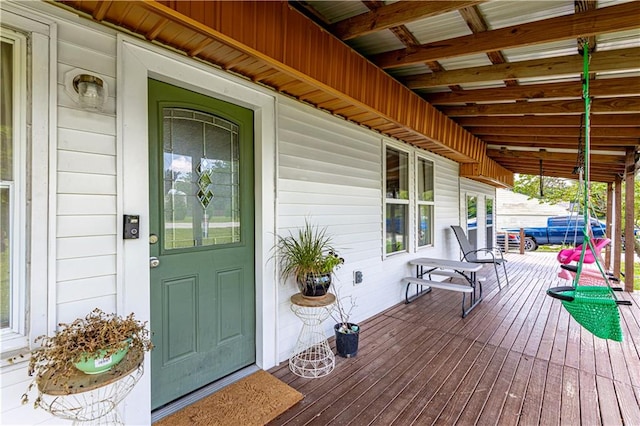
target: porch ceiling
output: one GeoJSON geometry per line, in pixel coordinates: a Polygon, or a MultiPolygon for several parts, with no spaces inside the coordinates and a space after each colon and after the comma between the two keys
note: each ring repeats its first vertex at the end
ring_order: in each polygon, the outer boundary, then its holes
{"type": "Polygon", "coordinates": [[[572,178],[577,159],[583,109],[581,82],[582,59],[578,51],[579,41],[586,37],[595,48],[591,58],[592,132],[592,180],[611,182],[624,173],[629,151],[635,155],[634,171],[638,169],[640,150],[640,19],[640,2],[571,0],[521,2],[501,1],[403,1],[387,4],[377,0],[354,1],[257,2],[143,1],[134,2],[67,0],[58,2],[88,14],[96,20],[119,27],[174,48],[347,119],[461,163],[461,175],[498,186],[511,186],[514,173],[539,174],[541,166],[545,176],[572,178]]]}

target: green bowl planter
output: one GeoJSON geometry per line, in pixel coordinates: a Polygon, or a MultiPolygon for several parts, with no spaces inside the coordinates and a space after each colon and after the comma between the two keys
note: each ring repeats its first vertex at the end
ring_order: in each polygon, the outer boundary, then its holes
{"type": "Polygon", "coordinates": [[[122,361],[129,349],[128,346],[106,357],[107,350],[99,351],[97,354],[84,356],[81,361],[74,364],[77,369],[87,374],[99,374],[107,371],[122,361]]]}

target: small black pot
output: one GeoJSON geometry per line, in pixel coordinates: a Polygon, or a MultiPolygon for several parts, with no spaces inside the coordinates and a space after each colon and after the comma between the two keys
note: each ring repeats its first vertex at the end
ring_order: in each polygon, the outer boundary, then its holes
{"type": "Polygon", "coordinates": [[[312,274],[306,274],[304,282],[298,282],[301,288],[301,292],[304,297],[320,297],[325,296],[330,286],[332,281],[330,272],[329,274],[322,274],[318,275],[312,274]]]}
{"type": "Polygon", "coordinates": [[[357,356],[359,337],[359,333],[360,329],[358,325],[351,323],[346,323],[350,330],[354,326],[358,327],[357,330],[358,331],[346,333],[339,331],[341,324],[336,324],[334,327],[336,339],[336,344],[337,354],[342,357],[349,358],[357,356]]]}

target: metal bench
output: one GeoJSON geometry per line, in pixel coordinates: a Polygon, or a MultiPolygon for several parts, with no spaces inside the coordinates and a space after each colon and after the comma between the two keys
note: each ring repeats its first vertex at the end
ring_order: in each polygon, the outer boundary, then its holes
{"type": "Polygon", "coordinates": [[[452,261],[447,259],[419,258],[410,261],[409,264],[416,267],[416,277],[404,277],[401,282],[406,285],[405,304],[407,304],[419,297],[430,292],[432,288],[454,291],[462,293],[462,317],[464,318],[482,299],[482,279],[476,276],[476,272],[482,268],[482,265],[459,261],[452,261]],[[449,282],[436,281],[431,279],[425,279],[425,277],[431,278],[431,275],[463,278],[468,282],[465,284],[461,284],[449,282]],[[411,285],[416,285],[416,294],[410,297],[409,292],[411,285]],[[469,306],[465,307],[467,294],[469,294],[469,306]]]}

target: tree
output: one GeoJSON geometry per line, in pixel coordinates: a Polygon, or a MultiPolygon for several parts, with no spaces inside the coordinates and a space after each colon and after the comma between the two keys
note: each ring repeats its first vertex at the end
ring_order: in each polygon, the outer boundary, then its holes
{"type": "MultiPolygon", "coordinates": [[[[579,202],[581,213],[583,205],[582,189],[579,181],[567,179],[551,177],[543,177],[543,188],[540,192],[540,176],[534,175],[516,175],[514,184],[513,191],[519,193],[526,195],[531,199],[538,199],[540,203],[545,202],[552,204],[579,202]]],[[[598,182],[590,183],[589,198],[590,210],[599,218],[606,217],[607,184],[598,182]]],[[[640,175],[636,174],[634,182],[634,210],[636,214],[634,216],[634,226],[640,228],[640,175]]],[[[625,200],[624,195],[622,198],[622,212],[626,211],[625,200]]],[[[638,242],[635,247],[636,251],[640,256],[640,245],[638,242]]],[[[623,183],[622,189],[622,193],[625,194],[625,183],[623,183]]],[[[624,229],[624,215],[623,214],[622,221],[622,225],[624,229]]]]}

